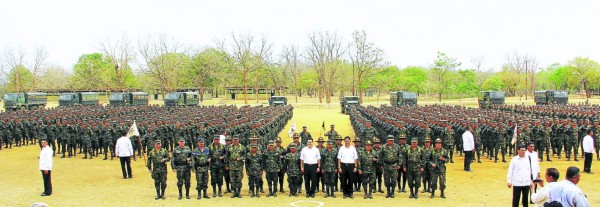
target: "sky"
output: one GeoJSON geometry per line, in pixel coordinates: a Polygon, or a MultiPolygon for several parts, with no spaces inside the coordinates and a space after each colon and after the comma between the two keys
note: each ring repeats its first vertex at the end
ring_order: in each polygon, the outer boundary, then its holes
{"type": "Polygon", "coordinates": [[[564,64],[575,57],[588,57],[600,62],[600,1],[558,0],[443,0],[393,1],[275,0],[266,1],[252,0],[185,1],[181,0],[107,0],[100,1],[34,0],[6,1],[0,1],[0,54],[8,48],[21,48],[31,55],[37,47],[44,46],[49,53],[48,65],[58,65],[70,71],[81,54],[98,52],[100,42],[106,40],[116,40],[125,35],[135,40],[146,38],[150,35],[166,35],[190,46],[213,47],[216,39],[230,40],[232,34],[247,33],[266,37],[273,43],[276,54],[284,45],[297,45],[302,49],[308,42],[308,35],[314,32],[324,31],[335,32],[346,42],[350,42],[352,31],[363,30],[367,33],[367,39],[385,52],[386,61],[399,67],[432,65],[438,50],[456,58],[462,63],[461,68],[473,68],[472,58],[484,58],[484,69],[498,70],[510,54],[518,53],[536,58],[541,68],[556,63],[564,64]]]}

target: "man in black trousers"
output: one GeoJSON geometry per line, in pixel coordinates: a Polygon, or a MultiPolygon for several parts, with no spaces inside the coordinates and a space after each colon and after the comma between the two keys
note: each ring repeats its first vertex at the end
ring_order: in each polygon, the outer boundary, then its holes
{"type": "Polygon", "coordinates": [[[306,198],[315,197],[315,194],[317,182],[317,174],[320,170],[320,154],[319,149],[313,146],[313,141],[308,139],[307,143],[307,147],[304,147],[301,152],[300,163],[301,171],[304,175],[306,194],[306,198]]]}
{"type": "Polygon", "coordinates": [[[582,144],[583,150],[585,156],[584,161],[584,172],[588,173],[589,174],[593,174],[593,172],[591,172],[591,167],[593,156],[594,150],[595,152],[594,145],[594,141],[593,137],[594,135],[592,130],[588,130],[588,131],[587,135],[583,138],[582,144]]]}
{"type": "Polygon", "coordinates": [[[344,198],[353,198],[353,185],[355,178],[355,173],[357,172],[358,162],[358,155],[357,151],[354,146],[350,146],[350,137],[346,136],[344,140],[345,145],[339,149],[338,154],[338,163],[340,175],[342,179],[341,180],[341,187],[344,194],[344,198]]]}
{"type": "Polygon", "coordinates": [[[44,185],[44,192],[40,195],[43,196],[50,196],[52,193],[51,174],[53,163],[53,151],[48,145],[47,139],[43,139],[39,142],[41,143],[42,149],[39,156],[39,168],[42,174],[44,185]]]}
{"type": "Polygon", "coordinates": [[[471,170],[470,165],[474,157],[474,152],[475,148],[474,137],[472,133],[472,127],[470,126],[469,125],[467,131],[464,132],[462,136],[463,142],[463,148],[465,155],[464,166],[464,170],[470,172],[471,170]]]}
{"type": "Polygon", "coordinates": [[[122,131],[122,137],[118,139],[116,144],[115,147],[115,152],[117,157],[119,157],[122,171],[123,179],[132,178],[131,163],[131,158],[133,155],[133,148],[131,142],[131,140],[127,137],[126,136],[127,132],[126,131],[122,131]]]}

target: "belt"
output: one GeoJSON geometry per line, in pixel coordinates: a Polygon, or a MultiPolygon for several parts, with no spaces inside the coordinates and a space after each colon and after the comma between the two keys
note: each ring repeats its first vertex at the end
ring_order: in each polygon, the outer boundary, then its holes
{"type": "Polygon", "coordinates": [[[304,163],[304,165],[312,166],[313,165],[317,165],[317,163],[313,164],[304,163]]]}
{"type": "Polygon", "coordinates": [[[347,165],[354,165],[354,163],[342,163],[340,164],[347,165]]]}

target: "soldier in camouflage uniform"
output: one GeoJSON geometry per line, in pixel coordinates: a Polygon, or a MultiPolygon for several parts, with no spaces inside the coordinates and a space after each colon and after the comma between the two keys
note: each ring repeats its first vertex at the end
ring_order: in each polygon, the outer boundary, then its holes
{"type": "Polygon", "coordinates": [[[218,196],[221,197],[223,196],[221,189],[223,183],[223,179],[225,167],[224,162],[225,164],[225,159],[226,151],[224,146],[219,143],[219,135],[214,135],[213,142],[208,148],[210,154],[210,158],[211,162],[209,163],[210,167],[211,184],[213,191],[212,197],[216,197],[217,193],[216,190],[218,186],[218,196]]]}
{"type": "Polygon", "coordinates": [[[279,172],[276,174],[278,175],[279,187],[281,193],[285,193],[285,192],[283,188],[284,179],[287,168],[287,167],[284,162],[285,161],[284,158],[285,149],[281,146],[282,140],[280,137],[277,137],[275,142],[276,144],[275,149],[280,156],[281,168],[279,172]]]}
{"type": "MultiPolygon", "coordinates": [[[[383,175],[383,166],[381,161],[375,163],[375,173],[377,181],[376,180],[377,189],[379,193],[383,193],[382,187],[383,175]]],[[[381,153],[381,148],[380,139],[377,137],[376,136],[373,140],[373,151],[378,155],[382,154],[381,153]]]]}
{"type": "Polygon", "coordinates": [[[449,156],[450,163],[455,163],[453,162],[454,142],[454,132],[451,125],[448,125],[445,130],[444,133],[444,149],[445,149],[450,153],[449,156]]]}
{"type": "Polygon", "coordinates": [[[191,166],[191,160],[192,152],[189,148],[185,143],[185,138],[180,137],[178,142],[179,146],[174,149],[172,153],[172,157],[173,161],[171,163],[172,170],[177,173],[177,184],[179,195],[178,199],[181,200],[182,198],[182,187],[185,182],[186,198],[190,200],[189,191],[191,185],[190,182],[191,172],[190,174],[191,166]]]}
{"type": "MultiPolygon", "coordinates": [[[[300,138],[298,133],[294,133],[293,136],[293,144],[295,145],[296,149],[301,149],[305,146],[300,142],[300,138]]],[[[290,152],[291,148],[291,142],[287,147],[284,153],[283,153],[284,155],[290,152]]],[[[299,186],[301,186],[303,182],[303,176],[299,176],[299,182],[300,182],[299,186]]],[[[300,188],[297,189],[299,193],[302,193],[302,188],[298,187],[300,188]]]]}
{"type": "MultiPolygon", "coordinates": [[[[506,159],[505,159],[507,152],[507,132],[505,128],[504,129],[504,124],[500,123],[498,126],[498,141],[496,146],[495,155],[497,161],[498,159],[498,153],[501,152],[502,158],[502,162],[505,162],[506,164],[506,159]]],[[[453,153],[449,151],[448,151],[451,155],[453,153]]],[[[451,161],[451,157],[450,155],[450,159],[451,161]]]]}
{"type": "Polygon", "coordinates": [[[303,128],[302,132],[299,133],[299,137],[301,138],[301,142],[305,147],[307,143],[307,142],[310,138],[311,141],[313,139],[311,133],[307,131],[307,127],[305,126],[303,126],[303,128]]]}
{"type": "Polygon", "coordinates": [[[398,174],[398,169],[400,169],[401,159],[398,145],[395,144],[393,135],[388,135],[387,140],[387,144],[382,147],[381,154],[381,158],[383,163],[384,173],[384,183],[387,189],[387,193],[386,198],[393,198],[395,197],[394,193],[398,174]]]}
{"type": "Polygon", "coordinates": [[[94,154],[93,156],[92,142],[91,138],[93,135],[93,131],[87,125],[83,125],[82,131],[83,135],[82,142],[82,147],[84,151],[84,155],[85,155],[83,159],[87,159],[88,154],[90,155],[90,159],[93,159],[94,154]]]}
{"type": "Polygon", "coordinates": [[[297,197],[297,192],[301,185],[300,180],[301,175],[300,170],[300,154],[296,152],[296,144],[292,142],[289,146],[290,151],[284,157],[286,168],[287,166],[288,183],[290,191],[289,195],[290,197],[292,196],[297,197]]]}
{"type": "Polygon", "coordinates": [[[246,150],[243,146],[239,144],[239,138],[234,136],[232,144],[228,148],[226,158],[226,170],[228,170],[230,174],[231,183],[231,187],[233,191],[231,198],[242,198],[241,193],[243,173],[243,167],[246,154],[246,150]]]}
{"type": "MultiPolygon", "coordinates": [[[[204,146],[205,144],[204,139],[200,138],[197,142],[197,147],[192,153],[191,161],[192,165],[192,170],[195,174],[197,185],[196,189],[198,193],[197,199],[199,200],[202,197],[209,199],[207,192],[208,177],[209,169],[209,165],[211,162],[211,154],[209,149],[204,146]]],[[[212,189],[214,190],[214,184],[212,189]]],[[[214,191],[213,193],[214,196],[214,191]]]]}
{"type": "Polygon", "coordinates": [[[258,190],[259,180],[262,174],[264,168],[263,164],[262,155],[258,151],[258,144],[250,144],[251,149],[250,153],[246,156],[246,160],[245,164],[246,168],[246,173],[248,176],[248,183],[250,190],[250,197],[260,197],[260,193],[258,190]]]}
{"type": "Polygon", "coordinates": [[[332,140],[336,138],[339,134],[338,133],[335,129],[335,128],[334,124],[331,124],[330,127],[330,131],[327,131],[324,135],[329,139],[327,140],[332,140]]]}
{"type": "Polygon", "coordinates": [[[155,149],[149,152],[148,157],[147,167],[151,173],[153,180],[154,178],[155,187],[157,194],[155,200],[160,198],[165,199],[164,193],[167,186],[167,169],[166,162],[171,161],[168,153],[165,149],[161,149],[161,141],[156,139],[155,144],[155,149]]]}
{"type": "MultiPolygon", "coordinates": [[[[423,188],[424,186],[422,193],[429,192],[431,192],[431,188],[430,190],[431,184],[431,172],[429,168],[424,165],[423,167],[424,171],[422,174],[422,178],[423,188]]],[[[431,146],[431,141],[429,137],[425,137],[425,143],[424,147],[421,148],[423,152],[424,156],[424,164],[428,162],[427,158],[428,159],[427,155],[428,155],[434,150],[431,146]]]]}
{"type": "Polygon", "coordinates": [[[543,160],[543,153],[545,150],[546,154],[546,161],[547,161],[551,162],[552,160],[550,158],[550,153],[552,129],[553,128],[549,127],[549,123],[547,121],[545,124],[544,122],[544,126],[542,129],[542,137],[543,141],[541,142],[542,144],[543,145],[539,147],[540,155],[539,155],[541,160],[543,160]]]}
{"type": "MultiPolygon", "coordinates": [[[[361,147],[362,141],[359,137],[356,137],[354,141],[354,146],[357,152],[357,154],[359,157],[361,153],[364,152],[365,149],[362,145],[361,147]]],[[[356,178],[354,181],[354,191],[360,192],[360,190],[362,182],[362,175],[361,177],[357,170],[354,176],[356,178]]]]}
{"type": "MultiPolygon", "coordinates": [[[[225,166],[224,167],[225,169],[223,173],[223,176],[226,188],[226,189],[225,193],[232,193],[231,188],[231,175],[226,163],[225,166]]],[[[227,157],[229,148],[232,144],[232,138],[231,136],[227,136],[226,138],[225,150],[225,164],[226,162],[227,164],[227,157]]],[[[238,135],[233,135],[236,136],[238,135]]]]}
{"type": "Polygon", "coordinates": [[[338,166],[337,165],[337,150],[333,148],[335,144],[334,140],[328,140],[326,148],[321,151],[320,150],[321,162],[323,165],[323,177],[322,182],[325,183],[325,198],[331,197],[335,198],[334,189],[335,179],[334,174],[337,173],[338,166]]]}
{"type": "Polygon", "coordinates": [[[262,153],[263,157],[262,159],[264,164],[263,166],[265,170],[267,183],[268,185],[269,193],[266,197],[274,196],[272,197],[277,197],[277,193],[278,177],[277,173],[281,170],[281,153],[277,150],[275,150],[275,144],[273,140],[270,140],[268,144],[268,149],[262,153]]]}
{"type": "Polygon", "coordinates": [[[420,186],[421,175],[424,171],[423,166],[424,161],[424,156],[423,152],[417,145],[419,139],[413,138],[411,142],[411,147],[407,150],[405,160],[403,158],[402,165],[407,167],[403,169],[408,175],[408,181],[411,194],[408,198],[413,198],[418,199],[418,190],[420,186]]]}
{"type": "MultiPolygon", "coordinates": [[[[264,151],[263,147],[257,142],[259,142],[259,138],[257,133],[253,133],[250,138],[250,142],[247,146],[246,148],[246,152],[250,152],[252,144],[256,144],[257,145],[257,149],[259,154],[262,154],[264,151]]],[[[264,193],[263,187],[263,183],[262,176],[259,176],[258,178],[257,191],[260,191],[260,193],[264,193]]]]}
{"type": "MultiPolygon", "coordinates": [[[[577,156],[578,158],[579,146],[579,131],[575,122],[574,121],[571,127],[571,133],[569,137],[569,139],[570,145],[573,151],[574,159],[574,161],[578,161],[577,156]]],[[[570,156],[570,151],[568,155],[570,156]]]]}
{"type": "Polygon", "coordinates": [[[432,178],[431,185],[431,198],[435,197],[435,191],[437,188],[438,179],[440,184],[441,196],[442,198],[446,198],[445,197],[444,191],[446,187],[446,168],[445,164],[448,158],[448,151],[442,148],[442,141],[439,139],[435,139],[435,148],[428,156],[428,163],[432,178]]]}
{"type": "Polygon", "coordinates": [[[595,148],[597,156],[597,161],[600,161],[600,128],[599,123],[598,121],[594,121],[594,125],[591,127],[594,132],[594,138],[595,148]]]}
{"type": "Polygon", "coordinates": [[[398,144],[399,151],[399,155],[401,158],[401,160],[399,160],[400,165],[399,166],[397,180],[397,184],[399,189],[398,192],[406,192],[405,188],[408,180],[408,173],[403,169],[407,167],[404,163],[403,165],[403,160],[406,156],[407,151],[410,147],[411,146],[406,143],[406,136],[405,134],[401,134],[399,140],[399,146],[398,144]]]}
{"type": "Polygon", "coordinates": [[[379,161],[377,152],[373,151],[372,147],[372,143],[369,139],[366,143],[365,150],[359,154],[358,163],[359,161],[358,173],[361,175],[364,189],[364,199],[373,199],[372,194],[375,190],[375,183],[376,179],[375,174],[375,169],[376,165],[379,161]]]}
{"type": "Polygon", "coordinates": [[[361,136],[363,139],[363,141],[370,141],[372,142],[373,137],[374,137],[378,136],[377,131],[371,126],[372,124],[372,122],[368,120],[367,122],[366,120],[365,127],[366,127],[363,131],[361,136]]]}

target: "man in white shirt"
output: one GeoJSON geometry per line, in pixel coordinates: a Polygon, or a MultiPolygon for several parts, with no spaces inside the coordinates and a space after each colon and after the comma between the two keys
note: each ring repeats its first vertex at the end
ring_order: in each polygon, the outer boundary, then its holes
{"type": "Polygon", "coordinates": [[[549,201],[549,193],[550,191],[557,182],[555,182],[559,179],[560,175],[557,169],[555,168],[547,168],[545,175],[545,180],[548,182],[545,185],[543,181],[535,182],[542,186],[542,188],[537,192],[532,194],[531,197],[531,201],[536,204],[534,205],[537,207],[543,207],[545,203],[549,201]]]}
{"type": "Polygon", "coordinates": [[[529,159],[525,155],[526,147],[523,145],[518,148],[518,155],[512,158],[508,169],[507,178],[507,185],[509,188],[513,188],[513,192],[512,207],[519,207],[519,201],[522,195],[522,200],[521,202],[523,207],[528,207],[528,200],[529,190],[532,183],[531,174],[531,169],[529,159]]]}
{"type": "Polygon", "coordinates": [[[301,171],[304,175],[306,195],[307,198],[311,197],[314,198],[316,189],[317,181],[317,174],[320,169],[320,153],[319,149],[313,146],[313,140],[307,140],[307,147],[304,147],[301,152],[300,163],[301,171]]]}
{"type": "Polygon", "coordinates": [[[345,198],[353,198],[353,184],[355,179],[354,176],[358,166],[358,154],[355,147],[350,144],[350,137],[346,136],[344,140],[345,145],[338,150],[338,164],[339,168],[338,170],[340,174],[341,180],[341,187],[345,198]]]}
{"type": "Polygon", "coordinates": [[[580,179],[580,170],[576,167],[572,166],[567,169],[566,179],[556,184],[550,189],[549,198],[550,202],[556,201],[561,203],[563,207],[589,207],[589,204],[585,195],[576,185],[580,179]]]}
{"type": "Polygon", "coordinates": [[[122,137],[118,139],[115,148],[115,154],[118,158],[119,156],[122,171],[123,179],[132,178],[132,172],[130,162],[131,164],[131,157],[133,154],[133,150],[132,146],[131,141],[128,137],[126,137],[127,132],[123,130],[122,135],[122,137]]]}
{"type": "Polygon", "coordinates": [[[595,151],[594,146],[594,142],[593,137],[594,135],[592,130],[588,130],[588,135],[583,138],[582,145],[585,157],[584,158],[584,172],[588,173],[589,174],[593,174],[593,172],[591,172],[591,167],[593,155],[594,151],[595,151]]]}
{"type": "Polygon", "coordinates": [[[53,150],[49,147],[46,139],[42,139],[41,142],[42,149],[39,156],[39,168],[42,174],[44,185],[44,192],[40,195],[43,196],[50,196],[52,193],[51,175],[51,171],[53,166],[53,150]]]}
{"type": "Polygon", "coordinates": [[[464,170],[467,171],[471,171],[470,165],[474,157],[474,150],[475,148],[474,137],[471,131],[472,131],[472,127],[470,126],[469,125],[467,131],[464,132],[462,136],[463,144],[463,150],[465,154],[464,166],[464,170]]]}
{"type": "MultiPolygon", "coordinates": [[[[540,169],[538,157],[538,153],[535,150],[535,144],[532,142],[530,142],[527,147],[527,151],[525,153],[526,158],[527,158],[530,163],[531,171],[531,179],[532,181],[540,178],[540,169]]],[[[532,183],[534,184],[534,188],[530,190],[530,196],[532,195],[531,194],[537,191],[537,183],[532,183]]],[[[530,204],[533,204],[532,200],[531,202],[530,200],[530,204]]]]}

